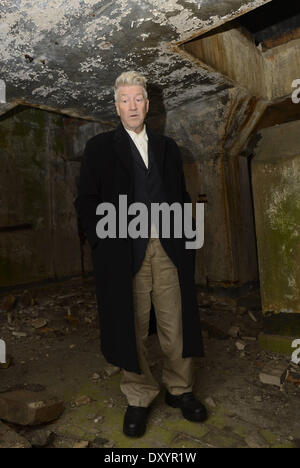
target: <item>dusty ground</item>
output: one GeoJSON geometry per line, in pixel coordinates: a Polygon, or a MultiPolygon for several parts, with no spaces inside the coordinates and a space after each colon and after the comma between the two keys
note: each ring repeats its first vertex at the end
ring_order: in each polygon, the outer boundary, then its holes
{"type": "MultiPolygon", "coordinates": [[[[199,294],[199,308],[203,322],[206,357],[196,360],[197,378],[195,393],[203,402],[208,398],[206,405],[209,411],[209,418],[205,424],[191,423],[181,418],[181,411],[165,406],[163,399],[163,391],[154,403],[145,436],[140,439],[131,439],[122,434],[123,417],[127,404],[119,389],[121,374],[107,364],[100,352],[98,321],[93,279],[73,279],[65,282],[49,284],[32,288],[27,292],[23,289],[1,294],[0,338],[6,341],[8,354],[13,358],[9,368],[0,370],[0,393],[17,387],[37,391],[45,389],[65,401],[65,411],[58,420],[50,424],[32,428],[10,425],[14,430],[29,440],[33,446],[60,447],[88,446],[92,448],[103,447],[158,447],[177,448],[204,447],[300,447],[300,387],[286,380],[282,388],[261,383],[258,374],[266,362],[273,361],[289,363],[290,357],[261,351],[255,338],[261,330],[261,317],[259,309],[259,299],[255,294],[239,300],[223,299],[199,294]],[[230,337],[227,333],[232,325],[236,325],[246,344],[245,350],[238,350],[235,343],[240,337],[230,337]],[[14,298],[8,299],[9,293],[14,298]]],[[[153,372],[160,378],[161,356],[156,336],[148,338],[153,372]]]]}

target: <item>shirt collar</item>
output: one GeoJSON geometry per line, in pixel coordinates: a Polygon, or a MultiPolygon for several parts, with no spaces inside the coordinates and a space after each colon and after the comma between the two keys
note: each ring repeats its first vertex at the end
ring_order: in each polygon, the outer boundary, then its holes
{"type": "Polygon", "coordinates": [[[148,141],[148,138],[146,130],[146,125],[144,125],[143,129],[138,135],[136,132],[129,130],[124,127],[125,129],[134,141],[136,141],[138,139],[146,139],[144,140],[148,141]]]}

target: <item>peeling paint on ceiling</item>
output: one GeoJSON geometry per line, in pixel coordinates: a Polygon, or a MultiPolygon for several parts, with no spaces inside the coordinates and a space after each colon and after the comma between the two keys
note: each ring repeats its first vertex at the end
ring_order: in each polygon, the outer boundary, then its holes
{"type": "Polygon", "coordinates": [[[112,89],[114,81],[121,72],[130,69],[136,69],[144,73],[150,83],[160,89],[165,108],[170,109],[201,96],[215,93],[233,85],[219,74],[208,71],[178,54],[169,46],[197,34],[202,30],[230,20],[235,16],[262,5],[270,0],[158,0],[44,0],[37,2],[33,0],[2,0],[0,7],[0,78],[6,82],[8,104],[17,100],[34,105],[40,105],[63,112],[89,116],[98,119],[113,119],[115,115],[112,89]]]}

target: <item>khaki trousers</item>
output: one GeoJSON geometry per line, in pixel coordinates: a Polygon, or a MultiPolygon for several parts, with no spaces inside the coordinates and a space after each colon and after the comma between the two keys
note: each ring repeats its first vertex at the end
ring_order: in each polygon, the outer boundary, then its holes
{"type": "Polygon", "coordinates": [[[160,387],[151,372],[147,360],[145,344],[148,334],[151,305],[151,299],[155,310],[159,343],[164,356],[163,362],[162,381],[171,394],[176,395],[192,391],[194,381],[193,358],[182,358],[182,318],[181,295],[177,269],[164,250],[159,239],[151,238],[148,244],[144,260],[140,269],[133,279],[133,291],[136,335],[138,355],[142,374],[124,371],[121,383],[121,390],[127,398],[129,405],[148,407],[160,391],[160,387]]]}

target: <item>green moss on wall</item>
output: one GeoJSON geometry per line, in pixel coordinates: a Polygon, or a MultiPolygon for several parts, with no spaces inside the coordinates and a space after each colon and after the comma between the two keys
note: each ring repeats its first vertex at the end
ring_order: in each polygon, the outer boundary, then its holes
{"type": "MultiPolygon", "coordinates": [[[[256,219],[261,287],[262,300],[264,312],[271,311],[278,313],[282,311],[300,313],[300,178],[297,172],[297,165],[287,161],[286,165],[259,165],[256,169],[255,180],[256,190],[255,196],[256,202],[256,219]]],[[[300,156],[298,163],[300,168],[300,156]]]]}

